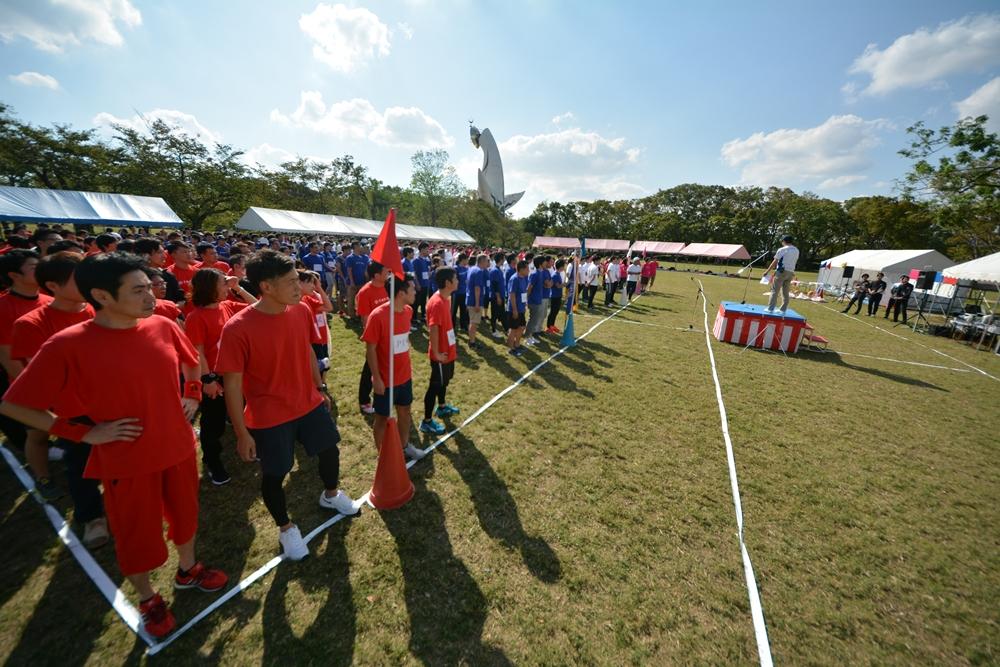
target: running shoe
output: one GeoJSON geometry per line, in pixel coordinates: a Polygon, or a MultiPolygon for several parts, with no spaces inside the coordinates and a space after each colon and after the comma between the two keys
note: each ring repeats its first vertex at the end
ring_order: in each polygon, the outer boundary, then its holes
{"type": "Polygon", "coordinates": [[[52,446],[48,448],[48,459],[50,462],[55,461],[62,461],[65,455],[65,450],[61,447],[52,446]]]}
{"type": "Polygon", "coordinates": [[[231,477],[228,472],[222,464],[220,463],[209,467],[209,477],[213,486],[222,486],[229,483],[231,481],[231,477]]]}
{"type": "Polygon", "coordinates": [[[214,592],[223,589],[228,581],[228,576],[221,570],[207,567],[201,561],[197,562],[186,572],[178,568],[174,582],[175,589],[187,589],[196,588],[203,592],[214,592]]]}
{"type": "Polygon", "coordinates": [[[428,454],[425,450],[419,449],[412,445],[408,443],[403,450],[405,455],[412,460],[416,461],[420,460],[428,454]]]}
{"type": "Polygon", "coordinates": [[[63,490],[56,485],[49,477],[41,477],[36,480],[35,487],[37,495],[45,502],[51,502],[63,496],[64,494],[63,490]]]}
{"type": "Polygon", "coordinates": [[[176,624],[172,613],[160,595],[156,593],[150,599],[141,602],[139,610],[142,618],[145,631],[150,635],[156,638],[163,638],[172,631],[176,624]]]}
{"type": "Polygon", "coordinates": [[[106,517],[100,517],[86,523],[84,527],[84,532],[82,542],[86,548],[91,550],[99,548],[107,544],[110,538],[107,521],[106,517]]]}
{"type": "Polygon", "coordinates": [[[341,514],[348,516],[357,514],[359,509],[351,498],[341,491],[338,490],[337,494],[333,496],[327,496],[325,491],[321,493],[319,500],[319,504],[322,508],[335,510],[341,514]]]}
{"type": "Polygon", "coordinates": [[[419,429],[421,432],[436,435],[440,435],[446,432],[445,426],[431,419],[432,420],[422,420],[419,429]]]}
{"type": "Polygon", "coordinates": [[[446,417],[460,413],[460,409],[450,404],[446,404],[438,407],[435,414],[439,417],[446,417]]]}
{"type": "Polygon", "coordinates": [[[371,415],[375,412],[374,408],[371,403],[367,403],[360,406],[360,410],[362,414],[371,415]]]}
{"type": "Polygon", "coordinates": [[[506,337],[505,334],[499,331],[493,331],[491,335],[492,335],[493,338],[498,339],[502,339],[506,337]]]}
{"type": "Polygon", "coordinates": [[[302,537],[301,533],[296,525],[292,525],[288,530],[283,531],[279,531],[279,542],[283,553],[290,559],[294,561],[300,561],[309,555],[308,547],[302,537]]]}

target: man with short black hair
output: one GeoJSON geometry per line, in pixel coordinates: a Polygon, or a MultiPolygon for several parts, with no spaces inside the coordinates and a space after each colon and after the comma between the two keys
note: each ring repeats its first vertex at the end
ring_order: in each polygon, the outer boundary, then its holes
{"type": "Polygon", "coordinates": [[[78,265],[74,276],[81,294],[97,312],[94,319],[69,327],[51,337],[5,394],[0,412],[29,426],[72,441],[93,445],[84,476],[102,480],[106,508],[120,568],[139,594],[145,630],[154,637],[165,637],[175,625],[172,613],[150,582],[150,572],[165,563],[168,555],[163,535],[164,519],[169,525],[168,535],[176,545],[180,563],[174,579],[174,588],[195,588],[208,592],[222,589],[229,579],[222,571],[207,567],[195,559],[195,536],[198,524],[198,480],[194,433],[190,424],[201,394],[201,382],[197,380],[197,354],[177,325],[162,317],[151,317],[155,303],[141,258],[118,252],[88,257],[78,265]],[[109,382],[107,359],[94,350],[113,350],[120,358],[141,361],[116,365],[114,382],[109,382]],[[179,368],[185,379],[183,395],[178,384],[179,368]]]}
{"type": "Polygon", "coordinates": [[[888,317],[890,310],[893,314],[893,321],[898,323],[900,314],[902,314],[903,325],[907,323],[908,315],[907,311],[909,299],[913,291],[914,287],[909,281],[909,275],[901,275],[899,283],[892,288],[890,301],[886,308],[884,319],[888,317]]]}
{"type": "Polygon", "coordinates": [[[488,271],[490,303],[490,324],[493,338],[503,339],[508,331],[508,327],[506,315],[506,281],[502,264],[507,260],[503,252],[498,252],[493,256],[494,266],[488,271]],[[502,332],[498,331],[497,324],[498,320],[501,326],[502,332]]]}
{"type": "Polygon", "coordinates": [[[95,242],[99,252],[106,253],[111,253],[116,251],[119,239],[109,233],[104,233],[97,236],[95,242]]]}
{"type": "Polygon", "coordinates": [[[237,437],[237,451],[244,461],[259,461],[261,468],[261,490],[264,503],[279,529],[279,542],[284,553],[292,560],[300,560],[308,555],[308,548],[297,526],[289,520],[283,483],[294,462],[294,445],[297,440],[305,447],[307,453],[318,458],[319,474],[325,488],[319,499],[320,506],[349,516],[358,512],[355,502],[339,489],[339,432],[330,412],[331,400],[326,386],[322,382],[311,344],[315,323],[309,306],[301,302],[302,285],[293,258],[272,250],[260,250],[246,263],[247,278],[258,291],[261,300],[232,317],[223,327],[216,371],[224,377],[224,394],[230,420],[237,437]]]}
{"type": "Polygon", "coordinates": [[[764,272],[765,278],[770,271],[775,270],[771,283],[771,294],[767,311],[776,312],[776,307],[779,291],[782,296],[781,314],[787,311],[789,304],[791,283],[794,279],[796,266],[799,256],[799,251],[793,244],[793,236],[785,234],[781,239],[782,247],[776,251],[774,259],[764,272]]]}
{"type": "MultiPolygon", "coordinates": [[[[391,270],[386,268],[378,262],[372,261],[367,268],[369,281],[359,291],[356,298],[356,311],[361,319],[362,332],[366,326],[368,317],[376,308],[389,301],[386,285],[388,281],[391,270]]],[[[374,414],[374,409],[371,404],[372,384],[372,375],[366,354],[365,362],[360,374],[358,399],[361,412],[366,415],[374,414]]]]}
{"type": "Polygon", "coordinates": [[[868,291],[868,316],[874,316],[877,314],[882,298],[887,286],[882,272],[878,272],[875,280],[870,283],[868,291]]]}
{"type": "MultiPolygon", "coordinates": [[[[466,279],[467,287],[465,302],[468,312],[468,324],[469,347],[475,350],[480,350],[485,347],[476,341],[476,336],[479,325],[481,323],[484,309],[489,303],[489,257],[483,253],[476,257],[476,264],[468,270],[466,279]]],[[[439,290],[440,292],[440,281],[438,281],[439,290]]]]}
{"type": "Polygon", "coordinates": [[[426,304],[431,292],[431,283],[430,274],[432,266],[429,256],[429,243],[421,242],[418,246],[418,255],[413,261],[413,269],[415,280],[416,295],[414,309],[414,318],[419,322],[426,318],[426,304]]]}
{"type": "Polygon", "coordinates": [[[854,292],[847,306],[842,312],[846,314],[856,302],[857,305],[855,315],[860,313],[864,300],[868,295],[870,287],[869,274],[866,273],[862,275],[860,280],[854,282],[854,292]]]}

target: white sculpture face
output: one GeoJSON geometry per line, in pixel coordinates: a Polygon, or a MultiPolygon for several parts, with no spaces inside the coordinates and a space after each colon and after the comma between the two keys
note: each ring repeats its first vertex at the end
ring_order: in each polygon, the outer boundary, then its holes
{"type": "Polygon", "coordinates": [[[523,192],[505,196],[503,170],[498,147],[489,129],[480,130],[474,126],[470,126],[470,138],[474,146],[482,150],[484,155],[483,165],[478,171],[478,191],[480,199],[489,203],[504,212],[516,203],[522,196],[523,192]]]}

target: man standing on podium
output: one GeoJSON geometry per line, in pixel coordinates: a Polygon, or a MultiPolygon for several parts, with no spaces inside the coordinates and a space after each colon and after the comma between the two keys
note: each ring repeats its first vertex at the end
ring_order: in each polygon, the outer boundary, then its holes
{"type": "Polygon", "coordinates": [[[784,315],[788,308],[790,287],[791,283],[794,278],[794,271],[799,255],[799,251],[793,244],[793,236],[785,235],[781,238],[782,247],[776,251],[774,258],[764,273],[765,277],[771,270],[775,270],[771,285],[771,294],[767,311],[775,312],[778,295],[780,290],[783,298],[780,312],[784,315]]]}

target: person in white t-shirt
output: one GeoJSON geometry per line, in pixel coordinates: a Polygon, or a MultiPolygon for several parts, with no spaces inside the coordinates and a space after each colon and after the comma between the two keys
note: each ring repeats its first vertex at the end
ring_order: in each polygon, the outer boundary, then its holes
{"type": "Polygon", "coordinates": [[[782,247],[776,251],[774,259],[765,271],[764,276],[774,269],[774,276],[771,282],[771,294],[767,310],[774,313],[779,291],[782,295],[782,305],[780,309],[783,315],[788,309],[790,288],[791,283],[794,278],[794,272],[799,255],[799,251],[793,244],[794,238],[790,235],[786,235],[781,238],[782,247]]]}
{"type": "Polygon", "coordinates": [[[629,300],[631,300],[635,294],[641,272],[640,258],[636,257],[628,267],[627,270],[627,295],[629,300]]]}

